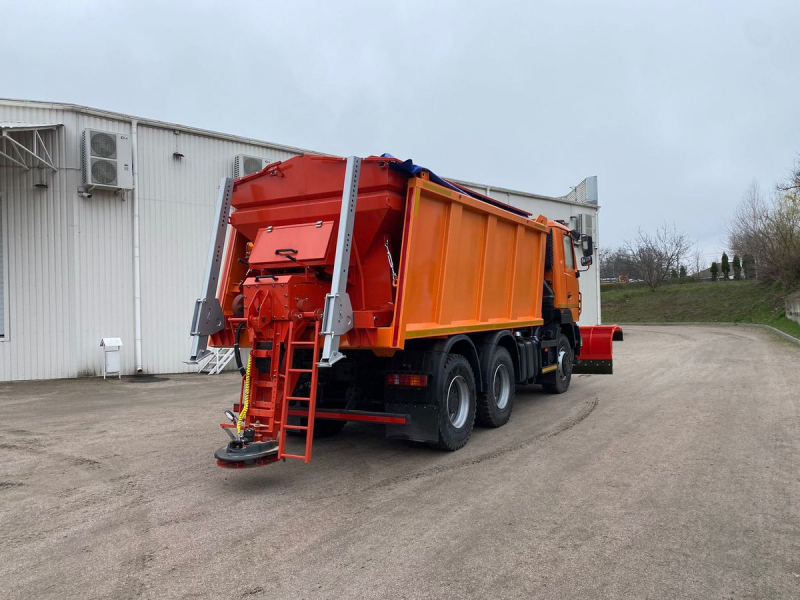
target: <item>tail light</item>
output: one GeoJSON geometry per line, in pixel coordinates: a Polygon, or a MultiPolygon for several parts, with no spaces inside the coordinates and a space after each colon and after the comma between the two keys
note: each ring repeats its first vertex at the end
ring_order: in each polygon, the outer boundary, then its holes
{"type": "Polygon", "coordinates": [[[391,386],[422,387],[426,387],[428,384],[428,376],[424,374],[413,374],[404,373],[400,374],[387,374],[387,384],[391,386]]]}

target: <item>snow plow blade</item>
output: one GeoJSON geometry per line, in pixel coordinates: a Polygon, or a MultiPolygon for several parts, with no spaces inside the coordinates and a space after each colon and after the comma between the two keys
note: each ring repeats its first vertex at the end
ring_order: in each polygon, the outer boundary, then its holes
{"type": "Polygon", "coordinates": [[[580,374],[613,374],[612,341],[623,341],[623,330],[617,325],[600,325],[598,326],[588,326],[580,328],[582,345],[578,356],[579,362],[573,367],[573,373],[580,374]]]}

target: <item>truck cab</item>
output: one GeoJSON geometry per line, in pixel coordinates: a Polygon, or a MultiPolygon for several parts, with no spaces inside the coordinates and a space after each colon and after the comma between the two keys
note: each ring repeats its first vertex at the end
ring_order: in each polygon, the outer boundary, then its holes
{"type": "MultiPolygon", "coordinates": [[[[578,280],[579,276],[578,264],[574,245],[581,240],[581,236],[576,232],[572,232],[561,222],[551,220],[548,224],[550,231],[547,242],[545,273],[545,280],[549,285],[553,293],[553,308],[559,311],[569,311],[571,318],[571,322],[579,322],[581,310],[581,297],[578,280]]],[[[591,264],[591,240],[586,240],[588,244],[587,252],[583,253],[584,265],[591,264]]]]}

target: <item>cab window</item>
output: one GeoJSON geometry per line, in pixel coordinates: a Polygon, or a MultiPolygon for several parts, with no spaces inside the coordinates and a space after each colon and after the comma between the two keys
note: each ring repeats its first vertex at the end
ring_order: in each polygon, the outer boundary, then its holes
{"type": "Polygon", "coordinates": [[[563,235],[565,263],[567,268],[573,270],[575,269],[575,263],[573,249],[572,239],[568,234],[563,235]]]}

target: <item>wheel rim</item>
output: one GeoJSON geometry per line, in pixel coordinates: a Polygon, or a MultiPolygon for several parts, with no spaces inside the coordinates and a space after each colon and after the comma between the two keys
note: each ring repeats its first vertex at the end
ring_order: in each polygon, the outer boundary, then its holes
{"type": "Polygon", "coordinates": [[[469,409],[469,391],[465,377],[458,375],[451,380],[448,390],[447,397],[447,406],[449,419],[455,428],[459,429],[465,425],[469,409]]]}
{"type": "Polygon", "coordinates": [[[497,407],[502,410],[507,406],[510,398],[511,385],[510,374],[505,364],[499,364],[494,372],[493,381],[493,389],[495,402],[497,407]]]}
{"type": "Polygon", "coordinates": [[[571,367],[569,358],[565,349],[560,349],[558,357],[558,373],[559,377],[563,380],[567,378],[571,371],[571,367]]]}

